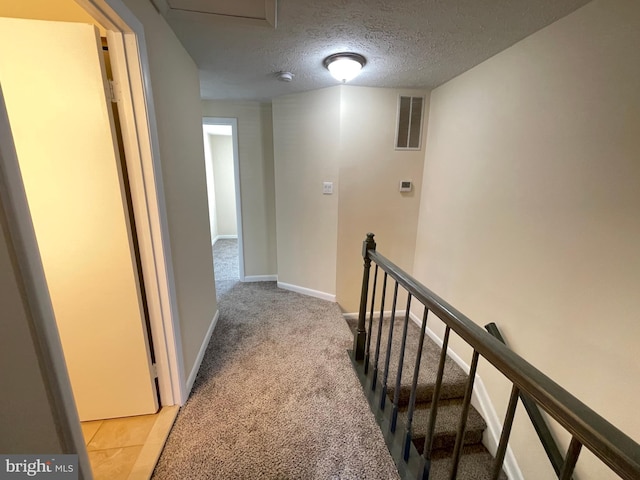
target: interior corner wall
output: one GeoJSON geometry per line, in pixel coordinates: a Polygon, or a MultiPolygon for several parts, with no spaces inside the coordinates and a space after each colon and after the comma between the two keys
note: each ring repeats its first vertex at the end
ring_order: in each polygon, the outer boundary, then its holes
{"type": "Polygon", "coordinates": [[[194,62],[164,19],[153,7],[149,0],[123,0],[144,26],[158,130],[161,163],[178,309],[184,361],[185,378],[190,375],[217,308],[214,280],[202,131],[202,125],[198,70],[194,62]]]}
{"type": "MultiPolygon", "coordinates": [[[[425,96],[427,113],[429,95],[428,91],[342,86],[280,97],[273,100],[277,211],[278,265],[278,281],[336,296],[343,311],[356,312],[358,308],[362,276],[361,245],[367,232],[374,232],[382,251],[409,272],[413,266],[424,159],[424,139],[422,150],[401,151],[394,149],[399,94],[425,96]],[[413,181],[413,191],[402,194],[398,188],[401,180],[413,181]],[[334,195],[322,195],[323,181],[333,181],[334,195]]],[[[423,125],[423,139],[426,132],[426,120],[423,125]]]]}
{"type": "Polygon", "coordinates": [[[349,312],[358,312],[362,279],[362,244],[368,232],[373,232],[380,252],[402,268],[410,272],[413,266],[424,161],[424,150],[427,121],[423,123],[421,150],[395,150],[395,142],[399,95],[425,96],[425,117],[429,107],[429,92],[422,90],[409,90],[342,86],[340,110],[339,195],[337,264],[337,300],[343,310],[349,312]],[[399,183],[405,179],[413,182],[413,191],[404,193],[399,191],[399,183]]]}
{"type": "MultiPolygon", "coordinates": [[[[634,439],[640,442],[640,417],[635,414],[640,388],[640,365],[638,361],[640,260],[640,134],[640,55],[640,4],[632,0],[596,0],[440,87],[432,92],[426,157],[414,273],[425,284],[481,325],[496,321],[511,348],[634,439]]],[[[520,411],[512,435],[512,445],[525,478],[554,479],[525,416],[520,411]]],[[[489,391],[502,419],[511,388],[483,361],[480,373],[489,391]]],[[[618,478],[584,451],[577,465],[580,479],[618,478]]],[[[459,343],[453,348],[462,353],[459,343]]]]}
{"type": "Polygon", "coordinates": [[[278,281],[331,296],[336,296],[336,268],[337,240],[340,121],[340,87],[332,87],[309,92],[278,97],[273,100],[274,149],[275,169],[277,243],[278,259],[278,281]],[[333,183],[333,195],[323,195],[323,185],[324,181],[333,183]]]}
{"type": "Polygon", "coordinates": [[[201,116],[210,117],[236,118],[238,123],[238,152],[240,168],[240,187],[244,252],[245,276],[275,275],[277,271],[275,201],[272,110],[271,104],[257,102],[201,100],[201,116]]]}
{"type": "Polygon", "coordinates": [[[232,236],[237,234],[237,223],[236,204],[234,171],[233,148],[232,136],[228,135],[208,135],[209,145],[213,167],[213,173],[215,186],[216,206],[216,217],[217,221],[218,235],[232,236]]]}

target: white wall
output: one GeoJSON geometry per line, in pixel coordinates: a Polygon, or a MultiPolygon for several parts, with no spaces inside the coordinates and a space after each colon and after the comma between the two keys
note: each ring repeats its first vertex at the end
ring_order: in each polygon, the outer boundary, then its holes
{"type": "Polygon", "coordinates": [[[203,143],[202,138],[202,121],[197,67],[167,23],[148,0],[123,0],[144,26],[149,58],[150,76],[153,92],[158,130],[162,171],[171,249],[181,331],[185,374],[190,375],[217,308],[214,281],[203,143]]]}
{"type": "Polygon", "coordinates": [[[240,169],[240,185],[243,231],[245,276],[273,275],[277,273],[276,240],[275,197],[273,149],[273,129],[271,105],[257,102],[239,102],[203,100],[201,104],[202,116],[210,117],[237,118],[238,124],[238,150],[240,169]]]}
{"type": "Polygon", "coordinates": [[[305,93],[284,96],[273,99],[274,146],[277,225],[278,281],[328,295],[336,295],[336,266],[339,188],[340,98],[340,86],[305,93]],[[334,195],[323,195],[323,181],[334,182],[334,195]]]}
{"type": "Polygon", "coordinates": [[[212,163],[215,188],[217,235],[237,235],[236,197],[235,190],[235,183],[232,136],[228,135],[209,135],[208,137],[212,163]]]}
{"type": "MultiPolygon", "coordinates": [[[[637,317],[640,301],[637,291],[640,284],[640,161],[640,88],[640,3],[630,0],[596,0],[432,92],[426,157],[414,273],[419,279],[481,325],[495,320],[513,349],[636,440],[640,441],[640,416],[635,414],[640,387],[640,365],[637,352],[640,327],[637,317]]],[[[532,433],[520,411],[512,443],[526,478],[553,478],[541,451],[525,437],[532,433]]],[[[501,418],[508,402],[509,389],[485,364],[480,370],[501,418]]],[[[580,478],[610,478],[584,458],[579,463],[580,478]]],[[[465,359],[471,355],[454,343],[465,359]]]]}

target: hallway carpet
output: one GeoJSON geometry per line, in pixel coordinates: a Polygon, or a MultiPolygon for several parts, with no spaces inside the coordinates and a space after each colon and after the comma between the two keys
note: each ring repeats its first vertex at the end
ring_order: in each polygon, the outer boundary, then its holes
{"type": "Polygon", "coordinates": [[[243,479],[399,479],[398,474],[345,351],[352,347],[352,336],[336,304],[278,289],[274,283],[238,283],[219,300],[220,318],[207,350],[190,398],[180,412],[152,478],[156,480],[243,479]]]}
{"type": "Polygon", "coordinates": [[[221,297],[231,290],[239,281],[238,239],[218,239],[213,247],[214,269],[217,301],[219,301],[221,297]]]}

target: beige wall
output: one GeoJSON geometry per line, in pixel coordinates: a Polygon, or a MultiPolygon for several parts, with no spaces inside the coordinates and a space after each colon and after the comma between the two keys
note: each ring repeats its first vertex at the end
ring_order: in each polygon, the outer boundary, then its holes
{"type": "Polygon", "coordinates": [[[243,231],[245,276],[273,275],[277,274],[276,245],[275,197],[274,177],[272,109],[270,104],[263,104],[256,102],[235,102],[204,100],[202,104],[202,116],[212,117],[237,118],[238,124],[238,150],[240,169],[240,187],[243,231]]]}
{"type": "Polygon", "coordinates": [[[424,112],[428,113],[429,93],[423,90],[405,90],[343,86],[341,90],[340,119],[340,149],[337,272],[337,301],[346,312],[357,312],[362,279],[362,267],[361,248],[367,232],[375,233],[380,251],[402,268],[411,271],[413,264],[424,159],[424,148],[427,123],[424,119],[422,149],[415,151],[400,151],[394,149],[399,95],[425,96],[426,104],[424,112]],[[415,186],[411,192],[403,193],[399,191],[400,180],[411,180],[415,186]]]}
{"type": "Polygon", "coordinates": [[[0,16],[30,19],[72,22],[87,23],[96,25],[99,29],[102,36],[106,35],[103,27],[97,22],[81,7],[73,0],[36,0],[20,1],[4,0],[0,2],[0,16]]]}
{"type": "Polygon", "coordinates": [[[362,274],[361,246],[367,232],[374,232],[383,252],[407,270],[412,269],[425,151],[398,151],[394,149],[398,98],[399,94],[424,95],[428,103],[429,92],[347,86],[337,86],[328,89],[276,98],[274,102],[274,132],[279,260],[278,267],[279,281],[337,296],[341,308],[348,312],[357,312],[362,274]],[[401,179],[414,182],[414,190],[409,193],[398,192],[401,179]],[[322,181],[334,181],[333,196],[322,195],[322,181]]]}
{"type": "Polygon", "coordinates": [[[155,106],[171,248],[181,330],[185,373],[190,374],[207,331],[217,309],[213,272],[213,264],[208,211],[198,72],[197,67],[166,22],[156,11],[148,0],[123,0],[144,26],[149,58],[150,74],[155,106]]]}
{"type": "Polygon", "coordinates": [[[0,382],[3,392],[0,398],[0,451],[5,454],[44,453],[63,453],[63,447],[59,438],[56,426],[56,419],[49,403],[45,380],[38,362],[38,355],[30,333],[28,313],[20,290],[25,287],[19,283],[19,277],[10,255],[8,229],[5,223],[3,207],[0,202],[0,305],[2,305],[2,333],[0,337],[0,382]]]}
{"type": "Polygon", "coordinates": [[[236,201],[235,190],[235,181],[233,155],[232,136],[224,135],[209,135],[209,145],[211,153],[215,186],[216,208],[217,230],[217,235],[237,235],[236,201]]]}
{"type": "Polygon", "coordinates": [[[340,100],[340,86],[305,93],[284,96],[273,99],[274,147],[277,225],[278,281],[330,295],[335,295],[339,188],[340,100]],[[334,195],[323,195],[323,181],[334,182],[334,195]]]}
{"type": "MultiPolygon", "coordinates": [[[[640,161],[640,90],[637,83],[640,76],[640,4],[632,0],[597,0],[433,91],[414,273],[427,285],[481,325],[495,320],[513,349],[636,440],[640,442],[640,417],[634,413],[640,393],[640,364],[638,360],[640,260],[640,161]]],[[[526,478],[552,478],[539,451],[524,438],[525,421],[516,425],[513,446],[526,478]]],[[[480,372],[502,419],[509,393],[507,387],[485,365],[480,372]]],[[[609,478],[585,458],[579,462],[582,478],[609,478]]]]}
{"type": "Polygon", "coordinates": [[[213,167],[211,153],[211,148],[209,148],[209,133],[203,132],[204,155],[205,159],[206,181],[207,185],[208,207],[210,226],[210,234],[212,241],[217,237],[218,233],[216,206],[216,197],[214,177],[213,167]]]}

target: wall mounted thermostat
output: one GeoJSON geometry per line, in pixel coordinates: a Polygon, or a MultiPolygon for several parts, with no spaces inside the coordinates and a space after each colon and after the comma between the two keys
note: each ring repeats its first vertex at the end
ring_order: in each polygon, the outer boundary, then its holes
{"type": "Polygon", "coordinates": [[[410,192],[412,189],[412,182],[410,181],[401,181],[399,191],[402,192],[410,192]]]}

